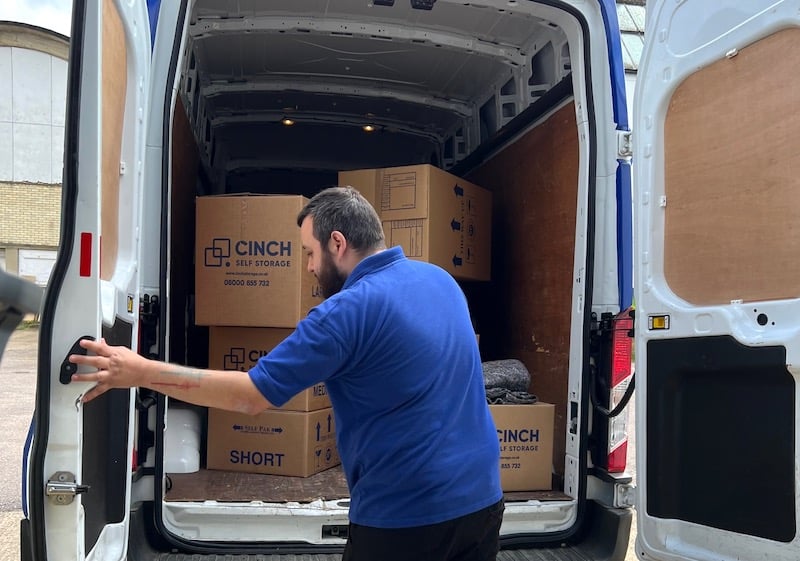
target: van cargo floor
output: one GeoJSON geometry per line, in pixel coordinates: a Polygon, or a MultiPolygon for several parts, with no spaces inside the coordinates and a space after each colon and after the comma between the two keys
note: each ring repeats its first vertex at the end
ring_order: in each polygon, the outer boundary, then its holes
{"type": "Polygon", "coordinates": [[[246,502],[253,501],[276,502],[311,502],[319,499],[332,500],[349,498],[349,493],[343,471],[340,467],[335,467],[308,477],[299,477],[205,470],[186,474],[168,474],[169,484],[165,499],[169,501],[195,501],[214,500],[222,502],[246,502]]]}
{"type": "MultiPolygon", "coordinates": [[[[214,500],[222,502],[248,502],[252,501],[275,502],[294,502],[305,503],[321,499],[326,500],[349,499],[349,493],[341,465],[308,477],[296,477],[206,470],[185,474],[168,474],[168,488],[165,501],[197,501],[214,500]]],[[[505,492],[505,501],[540,500],[570,500],[567,495],[554,491],[505,492]]]]}

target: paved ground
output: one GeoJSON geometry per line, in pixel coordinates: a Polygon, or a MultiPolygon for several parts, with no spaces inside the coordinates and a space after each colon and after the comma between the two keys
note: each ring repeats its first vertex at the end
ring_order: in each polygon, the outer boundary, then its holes
{"type": "MultiPolygon", "coordinates": [[[[34,405],[35,391],[36,350],[38,342],[38,329],[32,328],[15,331],[10,340],[0,363],[0,412],[0,434],[2,438],[2,452],[0,456],[0,537],[0,561],[19,561],[19,522],[22,518],[21,505],[21,459],[25,440],[34,405]]],[[[635,475],[635,441],[632,437],[629,447],[629,470],[635,475]]],[[[635,519],[626,561],[637,561],[633,549],[635,519]]],[[[634,419],[632,399],[629,428],[633,428],[634,419]]]]}
{"type": "Polygon", "coordinates": [[[22,518],[21,505],[21,472],[23,448],[34,406],[35,392],[36,351],[38,342],[38,328],[18,329],[10,339],[0,364],[0,435],[2,435],[2,454],[0,454],[0,492],[0,561],[15,561],[19,560],[19,522],[22,518]]]}

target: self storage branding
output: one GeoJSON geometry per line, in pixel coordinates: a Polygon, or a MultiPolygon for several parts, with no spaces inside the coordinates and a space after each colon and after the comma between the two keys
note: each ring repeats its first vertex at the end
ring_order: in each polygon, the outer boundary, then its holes
{"type": "MultiPolygon", "coordinates": [[[[246,372],[253,367],[260,358],[265,355],[292,333],[294,329],[276,328],[257,328],[212,326],[209,330],[209,367],[218,370],[235,370],[246,372]]],[[[319,383],[299,393],[279,408],[269,407],[282,410],[309,411],[332,407],[324,383],[319,383]]]]}
{"type": "Polygon", "coordinates": [[[316,280],[306,269],[296,217],[308,200],[301,196],[265,195],[200,196],[196,201],[197,228],[196,237],[196,324],[201,325],[276,327],[293,328],[309,309],[323,300],[316,280]]]}
{"type": "Polygon", "coordinates": [[[337,465],[340,461],[336,445],[333,412],[331,408],[308,412],[284,411],[267,411],[255,416],[209,408],[208,417],[208,442],[207,467],[211,469],[305,477],[337,465]]]}
{"type": "Polygon", "coordinates": [[[501,486],[504,491],[520,491],[551,490],[552,484],[553,430],[554,426],[554,405],[540,402],[533,404],[510,404],[490,405],[490,410],[495,422],[500,448],[500,462],[501,486]]]}

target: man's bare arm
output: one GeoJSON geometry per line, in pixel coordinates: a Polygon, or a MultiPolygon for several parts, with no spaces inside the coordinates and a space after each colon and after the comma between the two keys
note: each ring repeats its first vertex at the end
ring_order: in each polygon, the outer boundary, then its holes
{"type": "Polygon", "coordinates": [[[269,404],[245,372],[195,369],[190,367],[169,364],[147,359],[124,347],[113,347],[106,344],[104,340],[96,341],[83,340],[80,345],[95,355],[71,355],[70,362],[92,367],[97,371],[75,374],[71,379],[76,382],[96,383],[82,398],[82,402],[88,402],[112,388],[144,387],[193,404],[255,414],[267,408],[269,404]]]}

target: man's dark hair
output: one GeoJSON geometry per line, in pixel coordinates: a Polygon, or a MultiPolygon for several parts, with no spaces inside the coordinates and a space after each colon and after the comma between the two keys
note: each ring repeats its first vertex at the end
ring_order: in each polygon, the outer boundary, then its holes
{"type": "Polygon", "coordinates": [[[297,222],[299,227],[307,216],[313,217],[313,236],[324,245],[334,231],[340,231],[346,238],[349,246],[357,252],[363,252],[386,248],[382,225],[379,217],[372,205],[356,190],[350,186],[326,188],[314,196],[298,215],[297,222]]]}

